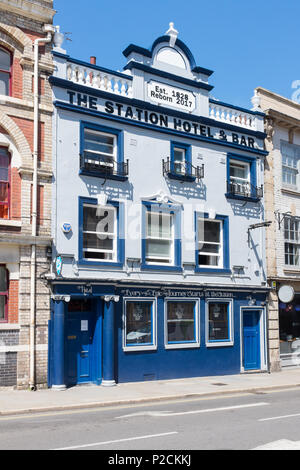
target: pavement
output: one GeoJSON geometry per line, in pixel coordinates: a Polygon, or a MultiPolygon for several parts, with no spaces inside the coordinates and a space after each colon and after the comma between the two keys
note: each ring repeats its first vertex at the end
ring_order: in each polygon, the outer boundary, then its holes
{"type": "Polygon", "coordinates": [[[63,390],[41,389],[36,391],[20,390],[9,388],[0,388],[0,416],[76,409],[93,408],[108,406],[138,404],[150,402],[195,397],[212,397],[242,393],[256,393],[300,387],[300,368],[293,368],[271,373],[252,373],[233,375],[201,377],[169,380],[163,380],[127,383],[122,383],[112,387],[108,387],[93,385],[81,385],[63,390]]]}

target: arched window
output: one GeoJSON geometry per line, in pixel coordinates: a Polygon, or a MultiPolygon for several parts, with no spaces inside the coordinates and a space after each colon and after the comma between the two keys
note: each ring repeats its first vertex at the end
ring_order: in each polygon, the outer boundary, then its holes
{"type": "Polygon", "coordinates": [[[0,322],[4,322],[7,321],[8,309],[8,289],[9,279],[8,270],[7,270],[5,265],[0,265],[0,322]]]}
{"type": "Polygon", "coordinates": [[[10,91],[11,71],[11,54],[5,49],[1,47],[0,48],[0,95],[10,95],[10,91]]]}
{"type": "Polygon", "coordinates": [[[9,153],[6,148],[0,147],[0,219],[9,219],[10,194],[10,157],[9,153]]]}

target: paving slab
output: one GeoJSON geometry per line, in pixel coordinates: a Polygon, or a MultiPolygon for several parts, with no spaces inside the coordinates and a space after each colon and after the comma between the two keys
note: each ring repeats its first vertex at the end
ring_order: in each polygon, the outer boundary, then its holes
{"type": "Polygon", "coordinates": [[[120,405],[193,397],[215,396],[238,393],[258,393],[262,391],[300,387],[300,368],[294,368],[272,373],[258,373],[178,379],[128,383],[122,383],[112,387],[108,387],[93,385],[82,385],[61,390],[49,389],[43,389],[35,391],[23,390],[18,390],[11,388],[0,388],[0,415],[5,415],[35,412],[55,411],[71,409],[81,409],[95,407],[120,405]]]}

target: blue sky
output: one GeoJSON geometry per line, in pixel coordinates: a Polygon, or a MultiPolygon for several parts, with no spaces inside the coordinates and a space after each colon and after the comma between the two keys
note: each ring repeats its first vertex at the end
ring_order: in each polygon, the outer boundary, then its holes
{"type": "Polygon", "coordinates": [[[151,0],[150,2],[142,0],[85,0],[54,0],[54,7],[57,12],[53,23],[61,25],[61,32],[71,32],[71,41],[65,41],[63,46],[71,56],[87,61],[91,55],[97,56],[97,64],[113,70],[122,70],[126,62],[122,52],[130,43],[149,48],[157,37],[163,35],[167,30],[171,21],[179,32],[179,38],[189,47],[195,58],[197,65],[214,70],[214,74],[210,77],[210,83],[215,87],[211,93],[213,97],[228,103],[250,108],[253,91],[256,86],[261,86],[291,99],[293,91],[292,82],[300,79],[299,51],[300,39],[300,0],[183,0],[151,0]]]}

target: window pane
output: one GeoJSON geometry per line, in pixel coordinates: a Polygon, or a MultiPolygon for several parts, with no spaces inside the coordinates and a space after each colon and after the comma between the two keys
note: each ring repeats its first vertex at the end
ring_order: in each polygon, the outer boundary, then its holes
{"type": "Polygon", "coordinates": [[[204,241],[209,242],[220,242],[220,223],[218,222],[208,221],[204,221],[204,241]]]}
{"type": "Polygon", "coordinates": [[[0,95],[9,95],[9,74],[4,72],[1,72],[0,70],[0,95]]]}
{"type": "Polygon", "coordinates": [[[107,237],[103,239],[102,237],[102,239],[96,234],[88,234],[84,233],[83,236],[83,246],[84,248],[109,250],[113,250],[113,239],[107,237]]]}
{"type": "Polygon", "coordinates": [[[146,258],[159,257],[170,259],[170,254],[171,242],[163,240],[147,240],[146,243],[146,258]]]}
{"type": "Polygon", "coordinates": [[[173,152],[174,157],[174,161],[179,162],[183,162],[185,159],[185,150],[183,149],[178,149],[174,148],[174,154],[173,152]]]}
{"type": "Polygon", "coordinates": [[[215,303],[209,302],[209,340],[229,340],[229,303],[215,303]]]}
{"type": "Polygon", "coordinates": [[[114,147],[114,137],[107,134],[102,134],[96,131],[85,130],[85,150],[90,150],[94,151],[98,153],[102,153],[110,155],[113,155],[114,147]]]}
{"type": "Polygon", "coordinates": [[[217,256],[211,256],[207,255],[199,254],[199,265],[208,266],[219,266],[219,257],[217,256]]]}
{"type": "Polygon", "coordinates": [[[112,208],[107,208],[95,206],[95,207],[88,206],[84,206],[83,215],[83,231],[90,231],[94,232],[103,233],[114,234],[114,228],[115,210],[112,208]]]}
{"type": "Polygon", "coordinates": [[[0,320],[5,320],[5,312],[6,300],[6,296],[4,295],[0,295],[0,320]]]}
{"type": "Polygon", "coordinates": [[[149,211],[147,214],[147,236],[155,238],[163,238],[172,239],[172,214],[165,214],[154,212],[149,211]]]}
{"type": "Polygon", "coordinates": [[[152,302],[126,302],[126,345],[151,344],[153,343],[152,334],[152,302]]]}
{"type": "Polygon", "coordinates": [[[4,71],[9,71],[10,69],[11,56],[10,55],[7,51],[1,48],[0,49],[0,69],[4,71]]]}
{"type": "Polygon", "coordinates": [[[195,332],[195,302],[167,302],[167,334],[168,342],[177,342],[196,341],[195,332]]]}
{"type": "Polygon", "coordinates": [[[248,179],[248,169],[249,169],[247,165],[244,165],[236,163],[230,162],[230,176],[234,178],[233,179],[237,178],[238,179],[248,179]]]}
{"type": "Polygon", "coordinates": [[[7,283],[7,271],[5,267],[4,266],[0,266],[0,292],[6,292],[8,288],[7,283]]]}

